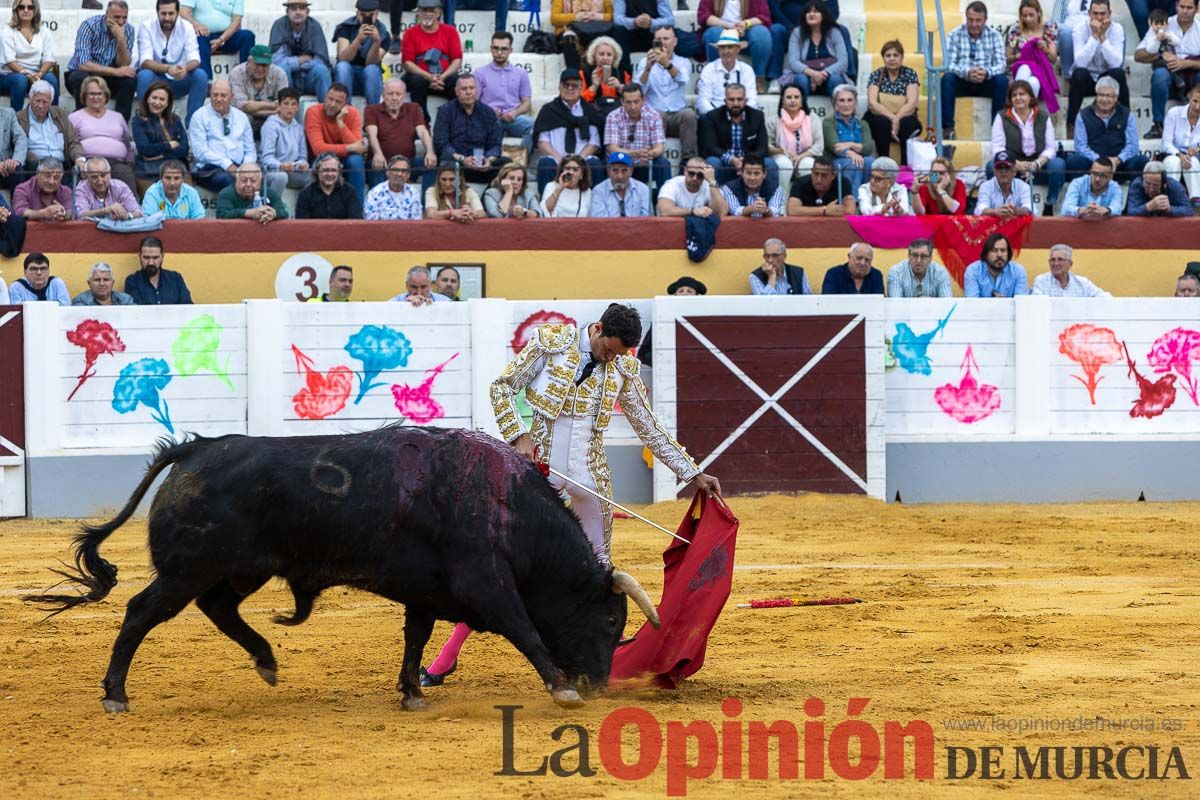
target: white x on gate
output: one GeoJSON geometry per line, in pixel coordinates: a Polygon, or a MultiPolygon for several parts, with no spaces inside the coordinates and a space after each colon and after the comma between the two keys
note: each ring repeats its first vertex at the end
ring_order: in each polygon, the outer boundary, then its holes
{"type": "MultiPolygon", "coordinates": [[[[678,323],[701,343],[715,357],[763,401],[762,405],[728,435],[699,465],[702,470],[706,469],[755,423],[767,410],[774,410],[808,442],[865,492],[869,491],[866,480],[847,465],[802,424],[777,402],[801,380],[852,331],[864,321],[864,315],[859,314],[833,337],[798,370],[773,394],[769,394],[764,390],[684,317],[677,318],[678,323]]],[[[675,488],[677,494],[685,485],[677,482],[675,488]]]]}

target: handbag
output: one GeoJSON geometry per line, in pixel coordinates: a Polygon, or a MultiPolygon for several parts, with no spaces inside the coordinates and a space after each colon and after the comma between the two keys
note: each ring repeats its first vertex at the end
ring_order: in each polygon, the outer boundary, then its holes
{"type": "Polygon", "coordinates": [[[589,20],[585,21],[577,21],[570,23],[567,27],[568,30],[574,30],[579,36],[591,39],[611,33],[614,26],[611,21],[595,20],[589,20]]]}
{"type": "Polygon", "coordinates": [[[805,66],[813,70],[822,71],[837,63],[837,57],[830,57],[808,59],[803,62],[805,66]]]}
{"type": "Polygon", "coordinates": [[[906,145],[907,164],[917,173],[927,172],[931,167],[934,160],[937,156],[936,146],[930,142],[915,137],[907,140],[906,145]]]}
{"type": "Polygon", "coordinates": [[[537,30],[530,32],[523,48],[524,53],[528,54],[551,55],[557,54],[559,50],[557,42],[554,36],[550,32],[537,30]]]}

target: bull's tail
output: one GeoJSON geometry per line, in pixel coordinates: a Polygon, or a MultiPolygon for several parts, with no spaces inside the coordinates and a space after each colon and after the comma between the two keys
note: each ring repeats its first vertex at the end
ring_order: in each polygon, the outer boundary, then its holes
{"type": "Polygon", "coordinates": [[[109,522],[99,525],[85,525],[74,541],[75,548],[74,569],[63,562],[64,569],[51,569],[64,579],[47,589],[46,593],[24,596],[23,600],[50,612],[47,619],[77,606],[102,601],[117,583],[117,567],[99,555],[98,549],[105,539],[127,521],[133,514],[153,482],[166,467],[178,461],[192,451],[200,443],[194,440],[178,444],[168,440],[161,440],[156,446],[154,457],[141,481],[122,510],[109,522]],[[50,593],[64,583],[81,591],[66,594],[50,593]]]}
{"type": "Polygon", "coordinates": [[[289,586],[293,594],[295,607],[294,611],[290,616],[282,614],[275,615],[272,621],[277,624],[292,626],[300,625],[308,619],[313,609],[315,600],[323,590],[299,586],[294,583],[289,582],[289,586]]]}

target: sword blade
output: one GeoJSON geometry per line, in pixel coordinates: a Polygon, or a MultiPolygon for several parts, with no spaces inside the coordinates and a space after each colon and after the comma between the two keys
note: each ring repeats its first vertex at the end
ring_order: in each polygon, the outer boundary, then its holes
{"type": "Polygon", "coordinates": [[[603,502],[607,503],[627,514],[643,522],[680,541],[690,545],[690,541],[654,522],[642,516],[611,499],[606,497],[547,465],[548,471],[603,502]]]}

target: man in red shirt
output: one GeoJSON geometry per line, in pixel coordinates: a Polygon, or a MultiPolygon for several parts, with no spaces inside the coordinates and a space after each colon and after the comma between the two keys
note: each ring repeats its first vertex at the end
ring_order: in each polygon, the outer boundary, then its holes
{"type": "Polygon", "coordinates": [[[342,161],[347,182],[357,191],[361,200],[365,193],[365,168],[364,155],[367,151],[367,141],[363,134],[361,118],[358,111],[348,103],[349,91],[345,84],[334,82],[326,93],[323,104],[310,106],[306,111],[304,127],[311,158],[328,152],[338,156],[342,161]]]}
{"type": "Polygon", "coordinates": [[[405,69],[409,77],[407,83],[413,101],[419,105],[427,120],[431,118],[426,104],[428,94],[433,93],[448,98],[454,98],[454,88],[462,62],[462,49],[457,30],[454,26],[440,22],[441,14],[441,0],[418,0],[417,11],[419,25],[408,28],[402,38],[402,57],[405,69]]]}
{"type": "MultiPolygon", "coordinates": [[[[424,165],[428,168],[435,167],[437,163],[429,128],[419,106],[415,103],[403,101],[408,88],[402,79],[390,79],[383,85],[382,102],[365,107],[365,131],[368,138],[371,157],[369,177],[372,187],[386,180],[385,170],[387,163],[393,156],[402,155],[409,159],[410,163],[415,163],[415,139],[419,137],[425,148],[424,165]]],[[[414,170],[413,178],[418,177],[420,170],[414,170]]]]}

